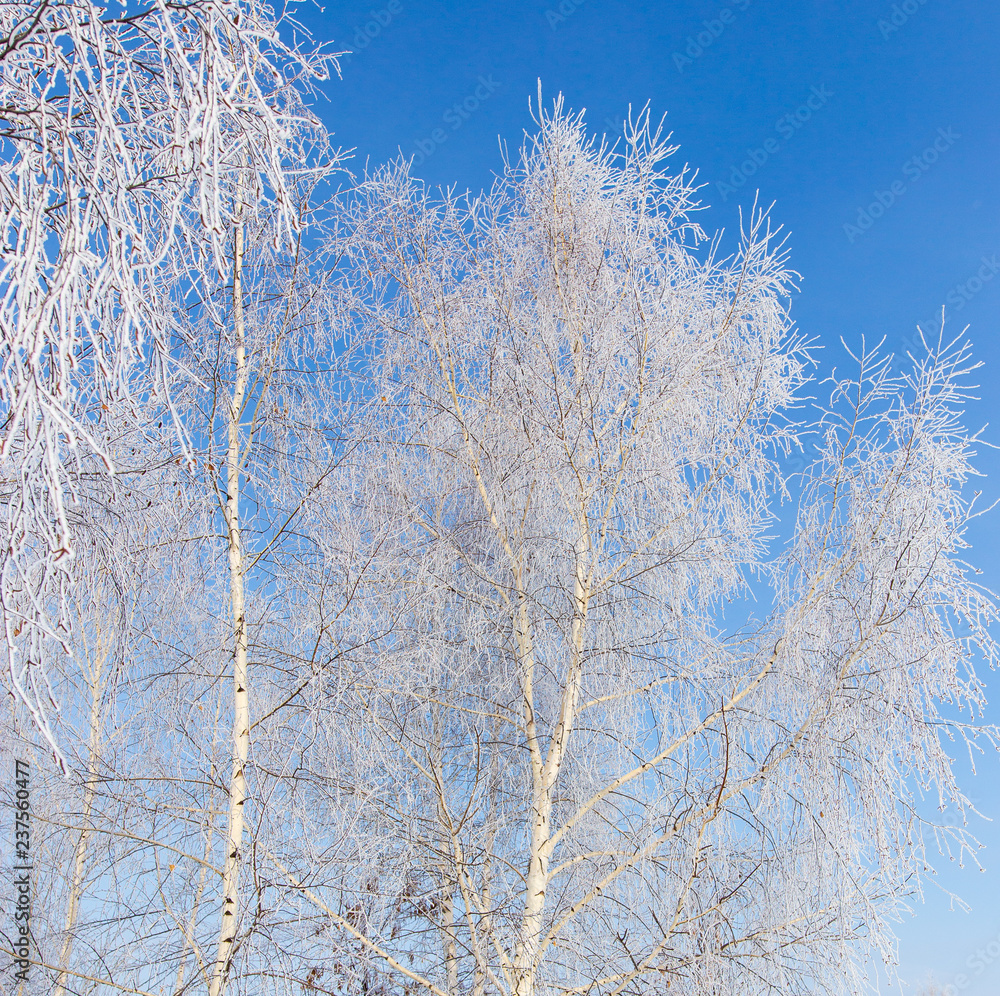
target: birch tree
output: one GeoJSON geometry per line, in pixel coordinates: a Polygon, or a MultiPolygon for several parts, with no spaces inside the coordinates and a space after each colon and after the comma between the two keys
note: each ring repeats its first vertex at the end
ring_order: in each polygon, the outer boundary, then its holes
{"type": "MultiPolygon", "coordinates": [[[[274,401],[269,393],[276,368],[303,355],[296,285],[304,285],[298,264],[309,252],[303,196],[334,173],[339,159],[317,118],[302,103],[303,92],[335,66],[335,57],[306,42],[292,21],[260,4],[197,2],[116,12],[92,4],[14,5],[5,9],[3,110],[5,232],[9,246],[2,277],[6,325],[14,331],[1,389],[6,417],[0,455],[6,462],[8,537],[3,558],[2,600],[13,688],[54,747],[50,710],[56,703],[45,662],[54,647],[70,653],[73,529],[65,501],[84,503],[77,468],[96,454],[114,474],[112,452],[101,444],[101,413],[114,407],[140,424],[151,416],[173,424],[190,480],[177,489],[219,498],[228,567],[232,696],[222,715],[233,714],[227,827],[215,840],[225,846],[215,954],[205,955],[204,939],[193,936],[205,890],[203,869],[185,938],[214,996],[223,991],[237,941],[250,731],[244,476],[274,401]],[[249,258],[267,283],[248,290],[258,307],[247,323],[245,272],[249,258]],[[207,379],[190,385],[183,378],[197,368],[207,379]],[[215,449],[220,429],[225,442],[221,456],[215,449]],[[198,410],[198,393],[212,404],[198,410]]],[[[255,552],[253,564],[265,564],[284,527],[279,526],[255,552]]],[[[199,802],[209,818],[205,847],[215,846],[213,799],[199,802]]],[[[177,846],[163,830],[150,833],[149,847],[177,846]]],[[[176,977],[186,985],[182,957],[176,977]]]]}
{"type": "MultiPolygon", "coordinates": [[[[242,926],[240,892],[248,796],[247,768],[251,736],[251,681],[248,653],[253,642],[259,647],[271,638],[260,611],[252,613],[247,601],[275,576],[267,568],[273,564],[314,482],[299,482],[289,507],[288,481],[280,466],[295,462],[295,424],[308,425],[309,364],[328,357],[329,314],[323,312],[323,275],[306,261],[312,254],[301,243],[308,235],[300,235],[283,267],[269,249],[275,218],[253,231],[255,252],[248,254],[243,207],[234,212],[231,305],[228,314],[206,309],[204,330],[213,333],[214,342],[194,341],[209,346],[208,362],[192,354],[191,363],[204,371],[204,380],[212,384],[192,422],[201,426],[207,445],[202,457],[203,483],[214,490],[224,525],[232,627],[232,769],[228,785],[228,810],[222,882],[222,904],[210,996],[223,993],[242,926]],[[249,623],[256,615],[261,634],[251,640],[249,623]],[[247,526],[257,542],[247,544],[247,526]],[[248,261],[253,278],[246,287],[248,261]],[[254,303],[248,313],[247,292],[254,303]]],[[[314,190],[317,177],[311,176],[307,187],[314,190]]]]}
{"type": "MultiPolygon", "coordinates": [[[[111,481],[96,456],[76,470],[86,514],[72,520],[82,575],[71,591],[73,660],[54,661],[50,673],[54,691],[63,704],[52,730],[65,749],[67,774],[61,774],[36,727],[8,697],[3,717],[5,748],[31,760],[36,781],[32,804],[38,834],[33,888],[36,901],[32,922],[34,944],[31,992],[75,992],[86,979],[115,991],[143,985],[159,958],[171,966],[184,947],[167,942],[163,928],[181,876],[170,876],[200,822],[204,831],[206,814],[193,813],[190,770],[186,783],[176,777],[193,742],[214,740],[209,722],[203,735],[170,744],[171,714],[197,692],[199,675],[183,663],[166,676],[167,648],[182,644],[196,660],[206,598],[186,598],[198,583],[207,592],[198,546],[205,518],[180,494],[185,468],[177,463],[172,429],[154,423],[141,433],[107,412],[98,428],[103,448],[112,455],[118,471],[111,481]]],[[[219,748],[226,750],[226,737],[216,737],[219,748]]]]}
{"type": "MultiPolygon", "coordinates": [[[[206,255],[216,272],[232,272],[231,174],[238,163],[250,213],[277,211],[286,241],[298,230],[293,182],[288,181],[288,142],[316,122],[298,97],[336,64],[331,55],[310,44],[287,17],[258,2],[154,2],[131,9],[79,0],[55,2],[5,4],[0,15],[0,199],[4,250],[0,267],[0,308],[9,346],[0,369],[0,443],[5,531],[0,557],[0,600],[8,662],[7,681],[48,736],[53,701],[46,679],[46,663],[54,649],[65,653],[74,542],[67,506],[78,498],[73,468],[77,455],[99,454],[111,473],[114,468],[94,426],[101,412],[116,404],[136,413],[151,396],[171,410],[166,385],[174,371],[171,338],[179,269],[185,290],[197,285],[206,255]],[[184,235],[188,218],[196,219],[200,242],[193,255],[184,235]]],[[[187,430],[175,423],[183,449],[187,430]]]]}
{"type": "MultiPolygon", "coordinates": [[[[94,717],[79,724],[88,734],[55,725],[70,735],[72,770],[84,784],[82,804],[66,807],[60,826],[83,878],[59,874],[66,861],[48,870],[54,896],[65,896],[65,925],[53,924],[48,936],[63,936],[57,951],[49,943],[44,966],[57,986],[85,978],[109,992],[125,989],[224,992],[232,975],[239,985],[285,993],[310,967],[300,970],[311,944],[301,943],[279,888],[267,908],[251,849],[268,842],[271,852],[284,855],[282,814],[263,815],[290,758],[264,752],[263,764],[250,753],[253,726],[266,741],[276,728],[290,730],[283,707],[296,698],[290,682],[317,676],[315,618],[297,608],[309,599],[288,584],[299,515],[314,488],[337,460],[336,422],[326,417],[340,349],[316,221],[323,218],[322,187],[340,167],[323,129],[314,118],[289,116],[299,129],[284,136],[290,209],[253,203],[252,176],[238,159],[225,180],[229,209],[228,266],[220,272],[195,214],[181,215],[183,249],[166,260],[178,309],[172,325],[170,403],[187,436],[186,454],[170,434],[171,408],[155,397],[143,409],[155,437],[130,447],[103,441],[117,468],[113,481],[96,472],[94,461],[78,476],[82,513],[74,526],[118,572],[122,590],[147,608],[130,636],[144,652],[117,664],[130,675],[112,721],[102,714],[100,731],[112,726],[119,749],[101,763],[100,794],[89,793],[94,717]],[[116,526],[113,511],[126,491],[132,516],[116,526]],[[142,463],[160,457],[159,477],[142,463]],[[278,840],[266,837],[269,823],[277,824],[278,840]],[[98,508],[111,518],[100,530],[98,508]],[[281,973],[275,967],[276,951],[285,959],[281,973]],[[289,214],[299,227],[288,235],[289,214]],[[150,702],[161,703],[151,722],[150,702]],[[86,887],[85,916],[78,901],[86,887]]],[[[73,642],[102,626],[88,602],[73,642]]],[[[70,672],[56,689],[79,685],[70,672]]]]}
{"type": "MultiPolygon", "coordinates": [[[[54,730],[66,747],[74,788],[60,788],[54,772],[42,790],[50,833],[38,885],[46,913],[38,921],[41,982],[70,990],[86,979],[101,993],[126,991],[291,993],[307,981],[316,963],[311,909],[298,916],[299,898],[262,854],[287,862],[313,844],[287,835],[303,808],[292,746],[309,742],[308,724],[297,718],[330,663],[317,657],[325,597],[296,587],[299,518],[313,490],[337,463],[337,428],[327,414],[336,376],[334,327],[323,275],[324,258],[300,245],[295,253],[276,250],[271,217],[246,224],[233,272],[216,277],[209,296],[192,302],[177,357],[196,377],[171,386],[176,409],[191,433],[192,460],[182,460],[165,422],[148,438],[104,441],[119,468],[112,483],[95,466],[79,478],[90,487],[87,518],[73,525],[89,553],[87,579],[113,579],[111,590],[134,606],[124,626],[115,600],[74,587],[76,655],[85,667],[58,669],[54,690],[67,703],[54,730]]],[[[302,192],[314,192],[317,176],[306,173],[302,192]]]]}
{"type": "Polygon", "coordinates": [[[322,248],[325,186],[341,167],[323,129],[315,122],[287,139],[289,187],[300,230],[285,240],[286,219],[280,210],[251,209],[252,194],[241,171],[235,169],[231,183],[231,270],[212,279],[207,254],[198,294],[189,294],[183,344],[177,351],[197,380],[178,397],[178,409],[197,444],[188,485],[214,506],[221,534],[205,548],[205,557],[226,559],[228,639],[218,676],[232,682],[223,711],[232,720],[231,765],[225,784],[226,825],[219,834],[221,896],[212,883],[205,893],[220,909],[207,989],[212,996],[225,992],[231,972],[245,986],[248,978],[278,979],[269,963],[287,940],[271,921],[286,911],[261,906],[259,868],[248,864],[248,853],[269,841],[271,850],[283,851],[281,814],[265,814],[284,793],[280,784],[290,757],[255,757],[254,735],[294,741],[297,733],[286,718],[287,708],[317,675],[315,631],[324,625],[307,607],[312,597],[296,586],[293,567],[299,552],[299,521],[307,502],[336,464],[339,455],[337,423],[330,405],[344,343],[338,339],[337,303],[325,271],[336,264],[322,248]],[[249,916],[245,891],[250,875],[256,880],[257,910],[249,916]],[[264,828],[276,819],[278,838],[269,837],[264,828]]]}
{"type": "Polygon", "coordinates": [[[975,440],[959,423],[970,361],[962,341],[931,340],[905,376],[893,379],[875,350],[856,356],[857,374],[829,380],[830,402],[811,425],[793,421],[812,356],[787,316],[792,274],[766,217],[755,209],[731,258],[695,224],[691,179],[666,169],[670,143],[643,113],[614,150],[586,138],[582,120],[556,104],[488,195],[433,197],[399,165],[374,174],[353,201],[354,263],[367,286],[374,343],[354,404],[356,450],[350,466],[327,482],[310,527],[326,550],[324,577],[353,578],[362,595],[337,624],[355,635],[338,684],[340,748],[311,762],[345,807],[352,836],[339,885],[322,889],[288,876],[330,923],[335,991],[455,994],[835,993],[864,990],[867,952],[891,958],[891,921],[928,872],[936,846],[967,857],[976,850],[947,746],[953,737],[973,751],[996,744],[995,731],[973,722],[984,701],[973,666],[978,654],[995,663],[992,597],[966,575],[962,534],[975,508],[965,492],[975,440]],[[784,479],[780,460],[809,433],[818,436],[820,456],[800,478],[784,479]],[[927,823],[916,801],[926,791],[961,814],[957,825],[927,823]],[[773,547],[778,502],[793,496],[799,510],[790,542],[773,547]],[[749,595],[771,586],[771,611],[756,620],[749,595]]]}

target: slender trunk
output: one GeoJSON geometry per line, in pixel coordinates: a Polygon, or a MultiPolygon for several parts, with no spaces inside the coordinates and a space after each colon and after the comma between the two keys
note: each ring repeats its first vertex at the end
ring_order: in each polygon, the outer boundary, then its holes
{"type": "MultiPolygon", "coordinates": [[[[484,948],[488,945],[492,930],[492,918],[489,912],[492,908],[491,885],[491,872],[492,854],[495,832],[491,829],[487,836],[482,869],[481,902],[481,909],[487,911],[481,918],[475,929],[478,935],[475,947],[476,963],[472,990],[473,996],[484,996],[487,977],[485,969],[486,965],[484,948]]],[[[469,919],[471,933],[474,913],[467,905],[466,915],[469,919]]]]}
{"type": "MultiPolygon", "coordinates": [[[[184,989],[184,976],[189,952],[194,951],[199,961],[199,967],[205,973],[205,965],[194,944],[198,913],[205,886],[211,853],[213,838],[212,818],[209,814],[205,829],[205,842],[202,865],[199,874],[197,887],[188,924],[187,937],[188,944],[179,960],[174,992],[175,996],[182,996],[184,989]]],[[[214,768],[210,776],[214,778],[214,768]]]]}
{"type": "Polygon", "coordinates": [[[74,850],[71,881],[64,930],[64,937],[59,956],[58,964],[61,970],[57,976],[53,996],[64,996],[68,979],[67,966],[71,955],[75,929],[77,924],[87,857],[87,846],[90,835],[89,829],[98,779],[103,704],[105,684],[105,667],[110,650],[111,637],[99,625],[95,652],[91,661],[88,678],[90,696],[87,775],[84,786],[81,831],[74,850]]]}
{"type": "Polygon", "coordinates": [[[442,928],[444,939],[444,950],[447,982],[446,987],[449,996],[458,996],[458,971],[457,938],[454,916],[454,895],[455,883],[450,879],[446,879],[444,886],[445,891],[442,901],[441,916],[442,928]]]}
{"type": "MultiPolygon", "coordinates": [[[[574,612],[569,650],[570,664],[561,700],[559,717],[553,730],[544,764],[532,764],[532,790],[533,798],[529,860],[525,881],[525,897],[520,938],[515,949],[514,966],[514,996],[535,996],[535,983],[543,934],[546,890],[549,876],[549,865],[554,845],[551,822],[554,795],[561,768],[566,755],[576,716],[582,675],[582,647],[592,579],[587,572],[589,544],[588,539],[582,538],[577,545],[574,584],[574,612]]],[[[534,702],[526,702],[526,714],[534,715],[534,702]]]]}
{"type": "Polygon", "coordinates": [[[448,811],[446,780],[444,772],[440,707],[434,706],[433,711],[432,727],[433,749],[431,760],[438,796],[438,824],[440,836],[438,843],[438,849],[442,859],[440,870],[441,889],[439,906],[440,926],[446,972],[446,989],[450,996],[458,996],[458,969],[457,936],[455,921],[455,893],[458,886],[458,878],[463,872],[454,844],[453,834],[448,811]]]}
{"type": "Polygon", "coordinates": [[[244,806],[247,794],[245,771],[249,748],[250,731],[247,668],[248,641],[245,614],[243,554],[240,533],[240,508],[241,450],[240,421],[248,375],[245,349],[242,280],[244,234],[242,222],[237,220],[234,235],[233,307],[236,346],[236,366],[234,387],[228,414],[227,495],[225,518],[227,527],[234,645],[233,688],[233,766],[229,792],[228,828],[223,876],[223,897],[218,945],[214,972],[209,991],[211,996],[222,996],[233,956],[239,922],[239,881],[244,820],[244,806]]]}
{"type": "MultiPolygon", "coordinates": [[[[185,988],[184,977],[189,953],[194,953],[198,963],[198,969],[206,979],[210,966],[206,966],[204,957],[196,945],[195,938],[200,906],[204,893],[214,839],[214,816],[210,800],[205,814],[203,859],[198,878],[198,883],[193,901],[186,939],[188,943],[179,961],[175,984],[174,996],[183,996],[185,988]]],[[[221,692],[217,698],[213,726],[213,739],[217,732],[222,702],[221,692]]],[[[209,768],[209,785],[215,781],[216,769],[214,763],[209,768]]]]}

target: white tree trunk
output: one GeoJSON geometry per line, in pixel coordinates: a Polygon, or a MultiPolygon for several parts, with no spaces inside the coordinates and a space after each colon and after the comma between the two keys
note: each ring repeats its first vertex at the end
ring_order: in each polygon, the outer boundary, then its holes
{"type": "Polygon", "coordinates": [[[88,756],[87,774],[84,789],[80,834],[74,849],[71,881],[64,928],[64,937],[58,960],[60,970],[52,996],[64,996],[68,979],[67,966],[71,954],[77,924],[87,859],[87,846],[90,835],[90,823],[97,784],[100,753],[104,692],[107,680],[105,669],[113,640],[113,622],[104,627],[99,619],[96,643],[93,654],[88,654],[89,666],[86,678],[90,694],[87,750],[88,756]]]}
{"type": "MultiPolygon", "coordinates": [[[[570,661],[558,719],[552,733],[544,764],[535,763],[541,759],[534,722],[534,703],[525,695],[525,716],[530,716],[528,738],[532,755],[533,797],[531,836],[521,933],[514,955],[514,996],[534,996],[538,957],[544,930],[545,895],[549,877],[549,865],[555,842],[552,835],[551,818],[553,799],[561,768],[567,752],[577,711],[581,679],[581,656],[592,578],[588,573],[589,540],[585,532],[577,542],[574,584],[574,610],[569,651],[570,661]]],[[[517,630],[517,642],[526,666],[533,666],[533,656],[529,656],[531,644],[526,612],[522,612],[522,618],[517,630]]],[[[585,511],[580,508],[580,523],[585,526],[585,511]]],[[[524,683],[525,690],[530,690],[532,683],[529,676],[524,683]]]]}
{"type": "Polygon", "coordinates": [[[219,996],[224,990],[233,954],[239,922],[239,881],[244,820],[244,806],[247,795],[245,769],[248,756],[250,733],[247,664],[247,637],[244,589],[244,564],[240,533],[240,488],[241,454],[240,421],[248,375],[245,347],[242,284],[244,234],[242,222],[237,221],[234,235],[233,310],[236,341],[236,366],[234,387],[228,414],[227,491],[225,514],[227,528],[234,644],[233,691],[234,722],[233,727],[233,768],[230,782],[227,842],[223,878],[223,896],[219,937],[215,966],[210,988],[210,996],[219,996]]]}

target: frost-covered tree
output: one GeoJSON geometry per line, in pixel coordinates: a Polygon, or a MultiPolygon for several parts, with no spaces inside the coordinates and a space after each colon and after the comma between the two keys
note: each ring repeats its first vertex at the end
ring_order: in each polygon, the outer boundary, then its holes
{"type": "MultiPolygon", "coordinates": [[[[293,739],[283,711],[305,672],[308,681],[317,676],[307,657],[321,623],[300,604],[311,597],[292,581],[301,545],[297,538],[302,510],[340,456],[336,420],[331,409],[338,351],[335,297],[324,270],[332,263],[320,247],[322,214],[317,191],[336,168],[336,157],[316,148],[321,131],[301,148],[302,163],[319,165],[298,177],[296,212],[303,224],[292,245],[283,244],[280,212],[249,218],[241,185],[233,186],[232,270],[213,285],[206,270],[202,285],[207,291],[191,303],[184,345],[177,352],[196,380],[177,400],[195,449],[191,482],[214,507],[220,542],[206,548],[206,556],[227,564],[229,638],[219,675],[233,681],[225,715],[231,714],[233,759],[227,782],[227,827],[222,837],[220,918],[209,993],[223,993],[238,947],[254,947],[261,923],[247,922],[240,880],[247,880],[246,851],[263,842],[258,831],[271,817],[263,812],[282,790],[278,787],[288,756],[277,759],[277,770],[251,758],[251,743],[276,724],[293,739]]],[[[245,953],[243,976],[254,955],[245,953]]]]}
{"type": "MultiPolygon", "coordinates": [[[[301,506],[332,460],[323,376],[329,376],[337,350],[319,247],[325,185],[339,169],[340,157],[300,91],[330,63],[323,54],[284,43],[294,25],[263,6],[200,3],[153,6],[100,19],[98,9],[61,7],[65,30],[40,29],[34,59],[55,58],[80,92],[44,91],[65,128],[50,139],[72,170],[52,176],[82,202],[80,217],[61,218],[58,201],[34,272],[22,252],[8,267],[11,316],[26,321],[23,287],[63,278],[68,317],[39,348],[64,350],[67,367],[46,369],[71,431],[60,437],[49,412],[38,414],[39,438],[12,427],[9,442],[11,530],[29,514],[60,529],[60,545],[9,547],[9,588],[18,599],[14,650],[35,649],[15,667],[14,684],[48,740],[68,736],[65,763],[81,791],[68,794],[60,860],[47,869],[53,902],[43,957],[44,981],[58,988],[83,977],[113,989],[116,980],[222,993],[238,950],[242,976],[267,978],[283,940],[267,917],[246,916],[248,828],[256,834],[266,802],[247,788],[251,729],[267,733],[294,677],[281,655],[298,652],[301,595],[280,580],[301,506]],[[88,598],[95,556],[115,578],[123,600],[162,608],[130,616],[132,628],[113,663],[107,655],[108,598],[88,598]],[[73,536],[85,576],[47,575],[45,565],[69,554],[73,536]],[[67,235],[91,223],[93,253],[74,256],[67,235]],[[103,697],[110,671],[130,676],[110,706],[103,697]],[[38,682],[55,703],[66,693],[64,720],[46,714],[38,682]],[[46,668],[45,653],[61,645],[81,662],[79,675],[60,653],[46,668]],[[299,436],[309,437],[309,474],[295,455],[299,436]],[[264,675],[283,675],[249,684],[252,654],[264,675]],[[32,454],[50,462],[51,482],[31,465],[32,454]],[[145,499],[121,522],[113,510],[145,499]],[[169,702],[150,723],[151,703],[169,702]],[[107,175],[83,161],[87,149],[107,175]],[[100,753],[102,736],[117,749],[100,753]],[[61,508],[62,487],[74,500],[61,508]]],[[[31,136],[8,143],[5,170],[30,186],[31,136]]],[[[10,369],[32,357],[15,349],[10,369]]]]}
{"type": "MultiPolygon", "coordinates": [[[[7,345],[0,366],[0,478],[2,482],[3,536],[0,546],[0,599],[10,687],[48,732],[53,704],[45,665],[53,653],[67,651],[74,539],[68,507],[79,499],[75,468],[95,452],[114,470],[98,429],[101,411],[120,406],[141,425],[151,399],[171,409],[167,385],[175,372],[171,338],[175,314],[187,292],[198,292],[206,260],[212,273],[232,273],[234,178],[238,175],[245,219],[278,214],[277,238],[291,245],[300,226],[295,178],[302,166],[295,154],[304,133],[314,132],[318,122],[302,103],[301,93],[335,64],[285,15],[256,0],[192,0],[124,5],[74,0],[56,3],[9,3],[0,10],[0,212],[3,246],[0,262],[0,315],[7,345]]],[[[183,447],[188,431],[175,425],[183,447]]]]}
{"type": "Polygon", "coordinates": [[[369,287],[373,342],[355,400],[352,461],[323,484],[309,524],[324,555],[320,577],[359,595],[322,633],[352,645],[341,665],[329,754],[312,753],[299,762],[341,808],[340,881],[317,884],[308,864],[280,870],[326,916],[333,936],[321,983],[330,992],[547,995],[833,993],[865,989],[865,955],[891,951],[891,919],[927,872],[934,840],[962,853],[976,848],[967,828],[925,823],[914,794],[929,790],[964,813],[946,742],[995,738],[960,713],[983,705],[972,661],[997,657],[986,627],[996,617],[991,597],[966,576],[962,535],[973,509],[964,494],[974,443],[958,421],[969,362],[961,343],[931,342],[910,373],[895,379],[869,350],[853,378],[832,377],[829,404],[809,426],[793,421],[811,357],[787,316],[790,273],[765,217],[752,215],[735,255],[724,260],[691,219],[697,204],[688,178],[665,170],[668,142],[643,114],[615,150],[586,138],[582,121],[557,105],[488,195],[433,197],[401,167],[384,169],[363,185],[353,205],[353,260],[369,287]],[[809,433],[817,436],[819,457],[802,475],[785,479],[781,459],[809,433]],[[791,540],[775,547],[779,503],[791,496],[799,505],[791,540]],[[769,587],[774,604],[760,620],[746,606],[769,587]]]}
{"type": "Polygon", "coordinates": [[[10,696],[3,697],[4,754],[30,759],[34,777],[32,811],[35,818],[31,982],[24,994],[77,992],[83,983],[134,986],[149,979],[148,965],[162,963],[171,979],[188,952],[182,928],[173,939],[163,925],[171,909],[200,907],[195,884],[207,874],[205,847],[214,830],[211,806],[197,812],[198,795],[190,787],[212,771],[190,756],[207,742],[213,761],[225,771],[229,738],[220,731],[219,700],[213,724],[202,719],[197,734],[176,739],[175,730],[191,726],[205,682],[197,667],[215,627],[204,616],[212,593],[199,547],[205,532],[205,513],[186,488],[187,468],[177,460],[175,435],[168,425],[153,423],[142,431],[130,427],[130,414],[109,413],[99,427],[102,448],[113,457],[117,471],[111,481],[99,456],[81,461],[76,480],[87,513],[71,520],[78,544],[79,578],[70,591],[72,658],[54,658],[49,673],[53,691],[62,705],[51,730],[64,749],[66,773],[60,771],[42,734],[10,696]],[[177,858],[190,847],[203,863],[192,871],[177,858]],[[186,653],[179,661],[172,652],[180,646],[186,653]]]}
{"type": "MultiPolygon", "coordinates": [[[[42,807],[49,832],[38,872],[38,992],[69,990],[88,979],[101,994],[132,988],[137,991],[290,993],[308,979],[315,952],[315,911],[286,886],[273,861],[300,864],[314,842],[290,833],[310,795],[296,773],[297,753],[309,748],[313,715],[306,706],[323,687],[332,662],[317,656],[325,618],[341,607],[337,597],[302,587],[300,562],[312,556],[300,533],[300,519],[316,487],[336,466],[342,446],[335,417],[338,342],[326,267],[311,213],[301,204],[304,231],[290,252],[274,239],[274,216],[259,218],[232,232],[233,268],[205,278],[176,329],[175,358],[190,374],[171,386],[174,409],[189,435],[189,459],[182,458],[164,412],[147,433],[113,432],[105,415],[103,444],[118,469],[111,481],[94,459],[79,483],[88,487],[85,518],[73,523],[86,571],[73,589],[75,663],[53,661],[53,687],[64,706],[53,728],[66,753],[71,784],[62,787],[29,723],[15,740],[46,773],[42,807]]],[[[309,201],[324,173],[303,175],[299,193],[309,201]]]]}

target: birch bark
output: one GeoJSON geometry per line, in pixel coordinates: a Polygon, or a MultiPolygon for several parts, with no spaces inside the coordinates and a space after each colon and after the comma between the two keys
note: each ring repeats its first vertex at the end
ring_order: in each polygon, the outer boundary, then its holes
{"type": "Polygon", "coordinates": [[[88,846],[95,794],[97,789],[104,721],[105,696],[108,679],[107,668],[113,645],[113,639],[106,621],[98,618],[96,625],[96,638],[88,656],[85,676],[90,699],[88,718],[87,761],[81,816],[81,827],[73,855],[63,938],[58,960],[60,971],[57,975],[53,996],[64,996],[69,980],[66,970],[72,953],[78,922],[88,855],[88,846]]]}
{"type": "Polygon", "coordinates": [[[241,422],[249,373],[246,354],[242,275],[244,247],[244,227],[240,210],[234,229],[234,244],[232,289],[235,363],[235,377],[227,415],[227,495],[224,509],[227,530],[233,645],[233,763],[229,786],[229,803],[219,936],[210,996],[220,996],[225,990],[240,926],[240,879],[244,824],[244,811],[247,795],[246,769],[250,742],[250,726],[247,655],[248,643],[246,622],[244,553],[240,533],[240,493],[243,456],[241,422]]]}

